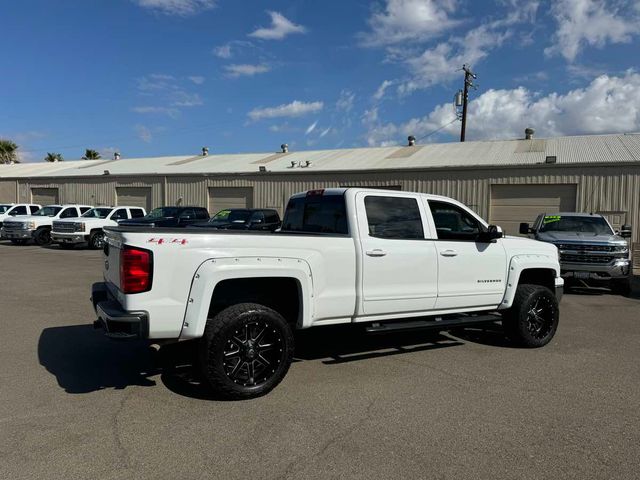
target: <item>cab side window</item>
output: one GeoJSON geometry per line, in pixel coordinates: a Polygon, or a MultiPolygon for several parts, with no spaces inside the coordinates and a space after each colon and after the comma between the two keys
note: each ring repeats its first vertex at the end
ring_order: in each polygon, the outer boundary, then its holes
{"type": "Polygon", "coordinates": [[[120,220],[127,219],[127,213],[126,209],[122,208],[121,209],[117,209],[112,215],[110,219],[115,221],[120,220]]]}
{"type": "Polygon", "coordinates": [[[144,217],[144,211],[141,209],[135,208],[131,208],[130,210],[131,218],[139,218],[144,217]]]}
{"type": "Polygon", "coordinates": [[[28,214],[26,206],[17,206],[8,214],[12,216],[21,215],[26,215],[28,214]]]}
{"type": "Polygon", "coordinates": [[[207,220],[209,217],[207,210],[203,208],[196,210],[196,218],[200,220],[207,220]]]}
{"type": "Polygon", "coordinates": [[[438,239],[447,240],[475,241],[478,235],[482,230],[481,224],[469,213],[455,205],[444,202],[434,201],[429,201],[430,208],[436,228],[438,239]]]}
{"type": "Polygon", "coordinates": [[[71,208],[67,208],[62,211],[59,218],[70,218],[77,217],[79,216],[78,212],[75,207],[69,207],[71,208]]]}
{"type": "Polygon", "coordinates": [[[33,214],[41,208],[35,205],[32,205],[28,208],[30,208],[31,214],[33,214]]]}
{"type": "Polygon", "coordinates": [[[82,215],[83,214],[87,212],[87,211],[91,209],[91,207],[80,207],[80,211],[82,215]]]}
{"type": "Polygon", "coordinates": [[[364,202],[370,236],[381,238],[396,239],[424,239],[424,231],[418,203],[415,198],[411,198],[376,196],[366,196],[364,202]]]}

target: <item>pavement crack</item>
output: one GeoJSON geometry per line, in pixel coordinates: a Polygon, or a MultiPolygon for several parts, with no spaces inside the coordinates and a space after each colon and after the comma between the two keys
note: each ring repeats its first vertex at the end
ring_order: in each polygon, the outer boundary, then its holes
{"type": "Polygon", "coordinates": [[[111,425],[118,457],[126,468],[131,468],[131,460],[128,452],[123,444],[119,422],[119,418],[125,407],[125,404],[132,394],[132,389],[124,392],[120,400],[118,407],[114,413],[111,420],[111,425]]]}

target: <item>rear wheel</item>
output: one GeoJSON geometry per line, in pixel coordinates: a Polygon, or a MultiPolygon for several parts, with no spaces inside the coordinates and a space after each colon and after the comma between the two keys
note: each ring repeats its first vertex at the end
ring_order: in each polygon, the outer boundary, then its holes
{"type": "Polygon", "coordinates": [[[47,228],[42,228],[38,230],[37,230],[35,235],[34,238],[36,244],[42,246],[51,244],[51,239],[50,230],[47,228]]]}
{"type": "Polygon", "coordinates": [[[92,249],[101,249],[104,247],[105,235],[103,231],[96,231],[91,233],[89,240],[89,247],[92,249]]]}
{"type": "Polygon", "coordinates": [[[513,305],[508,311],[503,314],[503,327],[507,336],[515,345],[530,348],[542,347],[551,341],[555,334],[559,321],[559,313],[558,302],[554,294],[547,288],[539,285],[527,284],[522,284],[517,287],[513,305]]]}
{"type": "Polygon", "coordinates": [[[243,303],[226,308],[207,321],[204,334],[199,346],[199,361],[203,374],[211,388],[221,397],[229,399],[248,399],[266,394],[282,381],[292,362],[294,347],[293,333],[288,323],[279,313],[263,305],[252,303],[243,303]]]}

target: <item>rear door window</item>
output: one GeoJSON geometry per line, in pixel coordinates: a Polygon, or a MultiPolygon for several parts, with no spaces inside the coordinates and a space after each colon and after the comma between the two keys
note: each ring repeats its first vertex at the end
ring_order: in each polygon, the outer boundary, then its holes
{"type": "Polygon", "coordinates": [[[76,208],[74,207],[70,207],[65,209],[60,213],[59,219],[60,218],[68,218],[79,217],[78,212],[76,208]]]}
{"type": "Polygon", "coordinates": [[[119,209],[118,209],[112,214],[111,219],[115,221],[120,220],[127,219],[127,213],[126,209],[122,208],[119,209]]]}
{"type": "Polygon", "coordinates": [[[80,207],[80,211],[82,215],[83,214],[91,209],[93,207],[80,207]]]}
{"type": "Polygon", "coordinates": [[[39,210],[40,207],[39,207],[35,205],[32,205],[28,208],[30,208],[31,214],[32,214],[39,210]]]}
{"type": "Polygon", "coordinates": [[[344,197],[343,195],[325,195],[321,193],[315,193],[311,192],[304,196],[296,197],[289,200],[283,223],[282,231],[317,233],[342,234],[348,234],[348,225],[347,221],[344,197]]]}
{"type": "Polygon", "coordinates": [[[144,217],[144,212],[142,209],[136,208],[132,208],[131,210],[130,208],[131,218],[139,218],[144,217]]]}
{"type": "Polygon", "coordinates": [[[209,217],[208,213],[206,209],[197,209],[196,212],[196,218],[201,220],[205,220],[209,218],[209,217]]]}
{"type": "Polygon", "coordinates": [[[424,239],[424,230],[420,211],[417,200],[413,198],[374,196],[369,195],[365,197],[364,201],[369,231],[369,235],[373,237],[393,239],[424,239]]]}

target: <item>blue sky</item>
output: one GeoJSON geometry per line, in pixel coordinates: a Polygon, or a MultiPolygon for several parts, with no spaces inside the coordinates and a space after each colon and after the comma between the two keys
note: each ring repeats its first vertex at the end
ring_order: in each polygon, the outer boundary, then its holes
{"type": "Polygon", "coordinates": [[[425,141],[456,141],[460,125],[456,120],[435,134],[430,133],[455,119],[451,98],[462,85],[461,65],[468,62],[477,74],[478,89],[472,92],[467,139],[518,138],[529,125],[541,136],[640,131],[640,81],[639,66],[640,0],[567,0],[519,2],[515,0],[327,0],[267,1],[217,0],[113,0],[109,1],[25,0],[4,5],[3,14],[0,137],[14,139],[20,146],[22,161],[40,161],[47,152],[60,152],[68,159],[80,158],[85,148],[97,149],[106,157],[118,150],[125,157],[198,153],[204,144],[213,152],[275,151],[285,141],[294,150],[402,144],[410,133],[425,141]]]}

